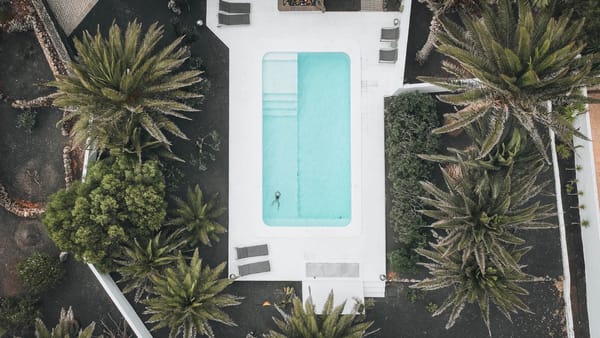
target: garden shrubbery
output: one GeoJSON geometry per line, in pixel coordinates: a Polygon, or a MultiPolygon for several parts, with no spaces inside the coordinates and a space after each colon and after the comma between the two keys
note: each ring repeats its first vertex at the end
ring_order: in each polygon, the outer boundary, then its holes
{"type": "Polygon", "coordinates": [[[587,43],[587,50],[600,51],[600,7],[597,0],[563,0],[557,2],[556,10],[557,16],[572,9],[574,13],[573,16],[577,18],[585,18],[585,24],[583,28],[585,35],[585,39],[587,43]]]}
{"type": "Polygon", "coordinates": [[[7,337],[18,336],[22,336],[26,329],[32,326],[36,318],[40,316],[38,309],[38,299],[29,295],[23,295],[25,296],[13,297],[0,297],[0,337],[2,337],[2,331],[7,337]]]}
{"type": "Polygon", "coordinates": [[[58,285],[65,273],[64,265],[59,261],[58,257],[54,257],[42,252],[36,252],[31,255],[20,262],[17,268],[17,272],[18,276],[26,290],[32,294],[40,294],[58,285]]]}
{"type": "Polygon", "coordinates": [[[397,235],[396,239],[405,246],[402,250],[394,254],[393,265],[398,266],[398,262],[403,261],[404,272],[414,271],[414,257],[412,249],[425,245],[425,236],[422,228],[426,223],[418,211],[423,208],[418,196],[422,193],[419,181],[431,179],[433,164],[418,158],[417,154],[426,154],[437,153],[439,146],[439,136],[432,134],[431,130],[439,126],[439,120],[435,100],[428,94],[410,93],[394,97],[387,103],[385,119],[386,134],[385,147],[387,166],[388,189],[391,200],[389,212],[389,224],[397,235]],[[408,267],[413,263],[413,268],[408,267]],[[400,256],[406,256],[403,260],[400,256]]]}
{"type": "MultiPolygon", "coordinates": [[[[193,257],[183,256],[181,250],[185,245],[210,244],[219,240],[218,236],[227,230],[215,221],[224,211],[214,198],[204,199],[199,187],[189,193],[186,201],[181,200],[172,222],[166,221],[165,181],[170,184],[169,192],[176,192],[184,177],[181,169],[172,163],[161,163],[162,159],[176,160],[178,164],[185,162],[172,152],[169,135],[189,140],[172,118],[189,120],[187,113],[199,111],[191,105],[201,104],[207,82],[200,77],[201,59],[192,60],[187,71],[179,69],[190,56],[190,49],[179,45],[185,37],[179,38],[160,51],[154,51],[165,30],[155,22],[142,35],[142,25],[134,21],[124,31],[113,23],[106,38],[85,32],[82,39],[74,41],[78,56],[70,66],[73,70],[69,76],[61,76],[51,84],[59,90],[53,105],[60,107],[76,107],[61,121],[71,125],[72,144],[89,146],[101,154],[102,160],[90,165],[84,182],[77,182],[51,196],[43,220],[52,239],[61,250],[71,252],[76,259],[92,263],[102,272],[119,271],[126,292],[137,290],[133,300],[138,301],[145,295],[146,312],[151,314],[147,322],[156,323],[155,328],[170,327],[172,336],[178,336],[183,327],[187,338],[199,333],[214,336],[208,321],[215,321],[228,325],[236,325],[221,308],[239,304],[239,298],[222,292],[233,280],[219,278],[225,267],[225,262],[213,269],[201,263],[197,248],[193,257]],[[172,224],[161,238],[161,227],[172,224]]],[[[221,140],[215,131],[196,140],[196,161],[188,163],[204,171],[215,158],[214,152],[219,151],[221,140]]]]}
{"type": "Polygon", "coordinates": [[[48,228],[51,238],[61,250],[71,252],[78,258],[94,264],[103,271],[110,271],[114,266],[112,260],[121,254],[122,243],[131,243],[135,237],[143,243],[155,234],[162,225],[166,215],[165,188],[164,179],[157,161],[147,161],[141,164],[129,159],[119,157],[102,160],[91,166],[84,183],[76,182],[67,190],[62,190],[51,196],[43,220],[48,228]]]}

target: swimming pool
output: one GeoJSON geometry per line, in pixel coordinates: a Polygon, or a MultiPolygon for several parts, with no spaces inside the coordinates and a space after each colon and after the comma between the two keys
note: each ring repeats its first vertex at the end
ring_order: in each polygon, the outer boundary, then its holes
{"type": "Polygon", "coordinates": [[[339,52],[277,53],[266,53],[263,59],[263,132],[262,139],[263,171],[262,199],[264,223],[271,226],[347,226],[351,219],[351,175],[350,104],[350,60],[347,54],[339,52]]]}

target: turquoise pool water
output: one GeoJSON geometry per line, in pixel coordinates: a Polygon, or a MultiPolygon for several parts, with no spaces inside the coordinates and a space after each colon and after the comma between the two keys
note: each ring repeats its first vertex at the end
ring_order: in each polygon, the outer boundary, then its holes
{"type": "Polygon", "coordinates": [[[350,59],[346,53],[267,53],[263,60],[263,221],[271,226],[344,226],[349,224],[351,215],[350,82],[350,59]]]}

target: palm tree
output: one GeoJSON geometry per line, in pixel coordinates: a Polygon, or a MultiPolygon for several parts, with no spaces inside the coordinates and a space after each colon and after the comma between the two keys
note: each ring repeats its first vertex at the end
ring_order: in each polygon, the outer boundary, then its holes
{"type": "Polygon", "coordinates": [[[500,170],[513,167],[515,172],[529,172],[545,165],[543,158],[536,149],[534,144],[530,140],[525,130],[519,127],[505,127],[503,135],[500,141],[487,155],[482,158],[478,155],[482,152],[488,131],[488,128],[479,120],[464,128],[470,140],[470,144],[465,149],[447,148],[450,155],[446,155],[434,154],[436,155],[423,154],[417,155],[423,159],[436,162],[456,164],[463,163],[469,167],[491,170],[500,170]]]}
{"type": "Polygon", "coordinates": [[[203,192],[197,184],[194,188],[188,187],[186,202],[178,197],[173,197],[175,203],[177,207],[175,211],[176,216],[169,224],[182,227],[177,232],[182,238],[188,246],[192,247],[199,243],[209,246],[213,246],[211,241],[219,242],[219,235],[227,232],[226,228],[217,222],[217,218],[224,214],[226,209],[222,207],[217,207],[219,194],[215,194],[205,203],[203,192]]]}
{"type": "MultiPolygon", "coordinates": [[[[451,308],[451,312],[445,328],[450,329],[459,317],[467,302],[472,303],[477,302],[485,324],[491,337],[489,313],[491,301],[506,318],[511,319],[510,312],[515,313],[519,310],[530,313],[529,307],[521,300],[520,296],[528,295],[528,291],[517,284],[529,280],[530,276],[524,273],[520,269],[501,269],[488,261],[485,268],[481,269],[479,264],[473,256],[469,256],[466,263],[458,252],[447,256],[445,247],[438,245],[433,245],[433,250],[416,249],[418,253],[432,261],[428,263],[419,263],[428,269],[432,277],[410,286],[410,287],[430,291],[446,288],[450,288],[450,294],[432,315],[437,316],[451,308]]],[[[530,248],[526,247],[510,251],[511,260],[518,262],[521,258],[530,248]]]]}
{"type": "Polygon", "coordinates": [[[429,34],[425,43],[421,49],[416,54],[415,60],[422,65],[427,60],[437,41],[437,36],[440,32],[441,26],[440,17],[450,12],[458,10],[472,10],[478,0],[419,0],[419,2],[424,3],[432,13],[432,17],[429,28],[429,34]]]}
{"type": "Polygon", "coordinates": [[[50,84],[59,90],[53,105],[70,110],[61,123],[74,123],[71,130],[75,144],[84,144],[88,138],[97,149],[104,149],[106,144],[118,141],[112,138],[112,131],[131,123],[142,128],[150,137],[165,145],[168,149],[170,142],[162,131],[166,131],[180,138],[187,139],[185,135],[170,118],[190,119],[182,113],[198,111],[180,101],[201,95],[188,92],[183,89],[201,81],[199,71],[175,72],[185,61],[189,52],[186,48],[178,47],[182,38],[177,39],[159,52],[154,53],[155,48],[163,34],[163,28],[153,23],[141,39],[141,25],[135,21],[129,24],[124,34],[116,24],[111,25],[106,39],[99,31],[93,37],[87,30],[83,35],[82,40],[74,39],[77,56],[70,66],[72,74],[67,76],[60,76],[56,82],[50,84]]]}
{"type": "Polygon", "coordinates": [[[64,308],[61,308],[59,322],[56,327],[49,331],[45,324],[41,319],[37,318],[35,322],[35,334],[36,338],[91,338],[95,328],[95,323],[93,322],[84,329],[80,331],[80,326],[78,322],[74,317],[73,311],[70,306],[67,312],[64,308]]]}
{"type": "Polygon", "coordinates": [[[241,297],[222,293],[225,288],[231,284],[233,280],[219,278],[225,267],[225,262],[212,269],[207,266],[203,267],[196,248],[189,264],[185,260],[180,254],[176,266],[166,268],[162,274],[149,276],[153,285],[151,289],[153,296],[143,302],[147,305],[145,313],[151,315],[147,322],[156,323],[152,329],[153,331],[164,327],[170,327],[170,338],[178,336],[179,332],[183,331],[183,338],[193,338],[198,333],[214,338],[214,334],[209,321],[215,321],[230,326],[236,325],[228,315],[220,309],[240,304],[241,297]]]}
{"type": "Polygon", "coordinates": [[[292,307],[291,314],[287,314],[278,307],[276,307],[282,318],[282,319],[272,318],[281,332],[282,333],[271,330],[266,336],[268,338],[355,338],[366,337],[368,329],[374,322],[364,322],[364,319],[358,315],[358,309],[359,303],[355,305],[352,314],[346,315],[341,314],[345,306],[346,301],[335,307],[333,305],[334,300],[333,291],[331,291],[324,305],[323,310],[321,315],[317,315],[311,297],[308,298],[304,306],[297,296],[292,301],[292,307]]]}
{"type": "Polygon", "coordinates": [[[154,238],[150,239],[145,247],[141,246],[135,238],[133,245],[125,247],[123,257],[114,261],[120,266],[117,270],[121,275],[120,283],[124,284],[123,293],[128,293],[135,290],[134,301],[139,302],[143,294],[149,292],[151,287],[150,277],[161,274],[166,267],[177,261],[177,256],[173,254],[177,248],[184,243],[173,243],[173,238],[169,237],[164,240],[159,232],[154,238]]]}
{"type": "Polygon", "coordinates": [[[544,220],[553,216],[551,204],[542,205],[538,202],[528,203],[541,192],[546,184],[536,184],[536,179],[544,167],[538,167],[527,173],[515,173],[510,167],[507,171],[493,172],[471,168],[460,162],[461,177],[452,178],[447,169],[441,169],[447,190],[445,191],[428,182],[423,182],[422,186],[429,196],[420,198],[424,204],[432,208],[421,212],[436,220],[430,227],[443,230],[446,234],[439,242],[439,246],[444,248],[444,256],[457,254],[463,256],[463,264],[467,264],[473,256],[481,271],[485,271],[487,262],[491,261],[498,270],[518,269],[518,262],[512,259],[509,251],[514,246],[523,244],[524,240],[513,234],[516,229],[535,229],[556,227],[555,225],[544,220]]]}
{"type": "Polygon", "coordinates": [[[545,102],[559,98],[563,103],[578,102],[585,99],[576,89],[599,82],[595,76],[599,71],[600,54],[580,55],[586,44],[579,39],[583,20],[572,20],[569,12],[557,19],[552,16],[552,6],[533,11],[529,3],[523,0],[517,0],[518,11],[512,0],[498,0],[496,5],[480,4],[480,14],[461,13],[461,26],[444,17],[439,18],[443,28],[438,35],[438,50],[452,60],[443,62],[443,69],[453,76],[449,78],[423,77],[419,79],[448,88],[453,93],[437,96],[443,102],[465,107],[455,113],[445,114],[452,122],[433,131],[437,133],[445,133],[460,129],[481,118],[490,126],[490,132],[481,150],[480,158],[485,156],[501,138],[506,121],[512,116],[529,134],[537,147],[547,161],[546,147],[540,135],[539,126],[550,128],[563,140],[567,140],[574,135],[581,136],[566,119],[557,112],[549,110],[545,102]]]}
{"type": "Polygon", "coordinates": [[[143,128],[132,120],[128,120],[125,125],[116,127],[112,126],[107,126],[106,132],[96,140],[96,144],[100,144],[110,151],[111,156],[123,156],[135,158],[139,163],[146,160],[158,160],[165,159],[174,161],[185,162],[184,160],[172,153],[170,146],[155,139],[145,132],[143,128]]]}

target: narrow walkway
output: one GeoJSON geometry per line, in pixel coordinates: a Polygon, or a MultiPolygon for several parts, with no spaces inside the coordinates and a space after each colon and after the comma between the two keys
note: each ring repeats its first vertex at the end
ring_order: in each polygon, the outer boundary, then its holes
{"type": "MultiPolygon", "coordinates": [[[[598,191],[600,191],[600,143],[597,141],[600,140],[600,104],[589,104],[590,115],[590,120],[592,136],[592,142],[594,142],[594,156],[598,191]]],[[[600,98],[600,91],[596,91],[594,92],[590,92],[590,96],[596,98],[600,98]]]]}
{"type": "Polygon", "coordinates": [[[99,0],[48,0],[48,4],[56,19],[66,35],[70,36],[73,31],[91,10],[98,1],[99,0]]]}

